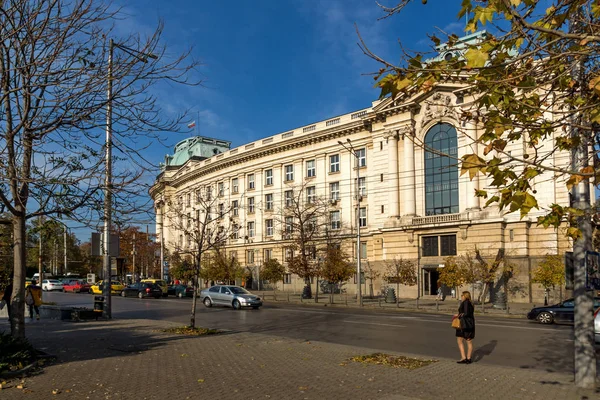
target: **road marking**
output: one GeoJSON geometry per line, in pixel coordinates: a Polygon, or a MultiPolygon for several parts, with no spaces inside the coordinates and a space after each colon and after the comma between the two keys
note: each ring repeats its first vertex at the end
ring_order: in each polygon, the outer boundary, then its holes
{"type": "Polygon", "coordinates": [[[373,325],[380,326],[397,327],[403,328],[407,327],[403,325],[391,324],[380,323],[368,322],[356,321],[345,320],[341,321],[344,323],[348,323],[364,325],[373,325]]]}

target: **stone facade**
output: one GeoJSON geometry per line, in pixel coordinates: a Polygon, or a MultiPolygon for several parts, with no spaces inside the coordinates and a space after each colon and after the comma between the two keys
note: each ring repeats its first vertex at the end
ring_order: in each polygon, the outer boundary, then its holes
{"type": "MultiPolygon", "coordinates": [[[[438,86],[428,94],[400,100],[387,99],[373,102],[370,107],[265,138],[204,159],[191,159],[178,168],[167,168],[160,174],[150,192],[156,206],[158,237],[170,251],[186,245],[175,225],[167,216],[177,206],[183,214],[192,213],[198,207],[193,200],[196,190],[210,186],[221,204],[239,203],[238,218],[243,231],[237,239],[229,239],[226,250],[235,252],[242,266],[256,266],[264,260],[265,254],[283,261],[286,241],[279,226],[267,235],[265,222],[284,209],[285,191],[299,186],[315,188],[317,196],[332,200],[332,188],[338,183],[339,197],[330,203],[331,211],[339,211],[342,223],[348,228],[345,245],[354,258],[356,230],[354,181],[356,177],[356,157],[340,145],[349,143],[361,156],[359,174],[366,179],[360,198],[360,207],[366,215],[366,226],[361,228],[361,246],[365,251],[363,263],[382,271],[386,261],[399,257],[414,260],[418,266],[419,282],[417,286],[400,288],[400,297],[435,296],[438,275],[446,257],[480,251],[483,256],[493,259],[501,248],[515,266],[515,274],[509,285],[510,301],[539,302],[543,292],[530,282],[531,272],[545,254],[562,254],[572,246],[561,232],[536,226],[536,220],[552,202],[567,206],[569,198],[564,180],[547,172],[536,177],[534,183],[540,207],[522,219],[518,213],[509,213],[494,206],[484,208],[484,201],[474,196],[475,189],[489,189],[489,179],[480,175],[470,181],[466,175],[459,176],[456,160],[468,152],[476,152],[483,157],[483,148],[476,141],[480,134],[478,126],[460,120],[461,111],[470,109],[472,99],[465,93],[461,81],[438,86]],[[433,146],[449,144],[450,167],[430,167],[447,158],[426,144],[433,139],[433,146]],[[456,133],[456,142],[434,142],[445,134],[432,139],[426,135],[437,130],[456,133]],[[448,181],[435,181],[438,174],[448,173],[448,181]],[[273,207],[268,208],[266,195],[272,195],[273,207]],[[253,235],[247,231],[249,221],[254,223],[253,235]],[[251,197],[255,209],[248,209],[251,197]]],[[[300,291],[305,284],[299,278],[290,275],[285,284],[278,282],[278,289],[300,291]]],[[[559,152],[552,156],[554,165],[566,165],[570,154],[559,152]]],[[[517,143],[506,149],[514,156],[522,155],[524,147],[517,143]]],[[[385,282],[380,277],[374,281],[374,290],[377,295],[385,282]]],[[[356,293],[356,286],[351,279],[345,287],[349,293],[356,293]]],[[[234,218],[224,215],[224,225],[234,218]]],[[[362,291],[368,294],[368,281],[362,291]]],[[[547,143],[547,150],[552,149],[552,143],[547,143]]]]}

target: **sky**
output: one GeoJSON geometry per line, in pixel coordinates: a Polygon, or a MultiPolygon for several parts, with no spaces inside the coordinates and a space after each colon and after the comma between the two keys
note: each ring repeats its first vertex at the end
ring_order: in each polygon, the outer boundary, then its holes
{"type": "MultiPolygon", "coordinates": [[[[370,106],[380,93],[374,88],[373,75],[381,66],[366,56],[358,46],[357,27],[366,43],[373,52],[387,60],[397,63],[401,50],[398,39],[407,50],[426,50],[430,44],[427,34],[436,33],[437,29],[463,36],[464,21],[457,18],[461,0],[430,0],[426,6],[417,0],[399,14],[387,19],[377,20],[385,15],[374,0],[233,0],[225,1],[203,0],[115,0],[114,5],[122,7],[123,18],[116,22],[114,34],[126,36],[132,33],[151,34],[160,20],[164,22],[163,42],[173,57],[192,48],[191,55],[203,63],[197,72],[204,84],[195,87],[167,84],[155,88],[161,108],[167,116],[190,111],[189,121],[195,120],[200,135],[231,141],[234,147],[298,127],[370,106]]],[[[176,143],[197,133],[182,126],[185,132],[163,134],[166,147],[157,142],[146,151],[145,157],[157,167],[166,154],[171,154],[176,143]]],[[[77,233],[81,240],[87,241],[90,233],[84,230],[77,233]]],[[[395,0],[380,0],[384,5],[395,5],[395,0]]]]}

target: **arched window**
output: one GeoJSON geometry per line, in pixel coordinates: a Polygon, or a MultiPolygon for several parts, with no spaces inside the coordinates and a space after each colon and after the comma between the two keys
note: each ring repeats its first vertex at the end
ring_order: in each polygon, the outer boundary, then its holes
{"type": "Polygon", "coordinates": [[[458,175],[457,150],[457,134],[456,130],[451,124],[441,123],[432,127],[427,133],[425,137],[425,207],[426,215],[434,215],[454,213],[459,213],[458,175]],[[444,156],[445,153],[450,156],[444,156]]]}

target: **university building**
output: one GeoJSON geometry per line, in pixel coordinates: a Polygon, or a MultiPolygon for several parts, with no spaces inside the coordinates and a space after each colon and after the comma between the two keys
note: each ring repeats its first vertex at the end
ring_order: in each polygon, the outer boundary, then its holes
{"type": "MultiPolygon", "coordinates": [[[[483,156],[483,147],[475,142],[481,132],[476,124],[461,120],[462,111],[471,111],[472,99],[463,82],[458,80],[437,85],[431,92],[404,98],[377,100],[365,108],[289,130],[234,148],[227,141],[202,137],[192,137],[177,144],[173,155],[166,157],[162,170],[150,192],[155,204],[157,219],[156,234],[170,253],[192,245],[169,216],[174,207],[184,215],[193,216],[199,206],[195,200],[198,190],[211,190],[219,199],[219,207],[231,210],[224,220],[238,222],[240,231],[227,240],[227,253],[236,256],[242,266],[253,268],[269,258],[278,258],[285,266],[287,243],[281,216],[291,191],[303,188],[309,202],[311,195],[329,200],[330,229],[346,229],[345,249],[355,258],[357,221],[360,229],[360,254],[362,264],[384,272],[387,261],[400,257],[414,261],[418,268],[419,285],[401,287],[399,297],[435,296],[438,286],[437,279],[447,257],[474,253],[476,249],[487,259],[494,259],[501,249],[515,269],[507,285],[510,301],[527,302],[543,300],[543,289],[531,281],[531,274],[541,259],[547,254],[561,254],[571,249],[572,244],[561,231],[537,226],[536,219],[551,204],[569,205],[569,194],[563,179],[546,172],[536,177],[534,183],[540,209],[534,209],[525,218],[494,206],[484,207],[486,201],[475,196],[477,189],[490,190],[489,178],[479,175],[470,181],[468,174],[462,175],[457,161],[462,155],[475,152],[483,156]],[[354,214],[358,203],[359,218],[354,214]],[[351,145],[355,153],[346,150],[351,145]]],[[[277,286],[278,290],[301,291],[305,282],[289,273],[277,286]]],[[[559,152],[552,155],[554,165],[569,165],[569,153],[559,152]]],[[[504,150],[515,156],[522,155],[525,147],[515,142],[504,150]]],[[[373,282],[376,294],[386,282],[380,277],[373,282]]],[[[356,292],[355,281],[350,280],[345,287],[350,295],[356,292]]],[[[541,151],[552,151],[553,143],[549,141],[541,151]]],[[[366,281],[362,293],[368,293],[366,281]]]]}

